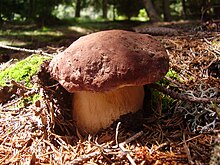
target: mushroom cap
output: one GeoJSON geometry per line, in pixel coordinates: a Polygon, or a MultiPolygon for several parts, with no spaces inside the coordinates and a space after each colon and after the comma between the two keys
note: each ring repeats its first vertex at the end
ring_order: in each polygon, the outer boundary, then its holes
{"type": "Polygon", "coordinates": [[[125,86],[135,86],[147,84],[155,82],[161,79],[167,72],[169,68],[169,58],[162,44],[151,36],[147,34],[141,34],[139,33],[121,30],[108,30],[94,33],[81,37],[70,45],[65,51],[55,56],[49,64],[49,71],[52,77],[58,81],[68,92],[72,93],[78,91],[88,91],[103,92],[125,86]]]}

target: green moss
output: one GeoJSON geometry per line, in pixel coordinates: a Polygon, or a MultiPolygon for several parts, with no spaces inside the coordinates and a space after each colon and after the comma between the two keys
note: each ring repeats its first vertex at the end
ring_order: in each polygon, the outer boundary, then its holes
{"type": "Polygon", "coordinates": [[[0,72],[0,86],[5,86],[7,82],[7,81],[14,80],[17,82],[19,82],[23,81],[25,86],[31,87],[32,85],[30,81],[32,76],[37,72],[40,66],[43,62],[45,60],[49,58],[39,55],[32,55],[18,62],[6,69],[0,72]]]}
{"type": "Polygon", "coordinates": [[[166,95],[156,90],[152,90],[151,93],[152,91],[152,103],[154,106],[158,106],[159,104],[161,107],[161,111],[162,109],[163,113],[167,113],[167,112],[171,111],[172,107],[176,104],[176,100],[172,98],[168,95],[166,95]]]}
{"type": "Polygon", "coordinates": [[[166,76],[172,78],[173,79],[180,80],[180,77],[176,71],[171,68],[167,73],[166,76]]]}
{"type": "MultiPolygon", "coordinates": [[[[176,71],[171,68],[168,72],[167,71],[166,77],[168,77],[174,80],[178,80],[180,83],[182,81],[180,77],[176,71]]],[[[168,85],[170,82],[165,78],[161,79],[158,83],[161,84],[168,85]]]]}
{"type": "MultiPolygon", "coordinates": [[[[165,113],[171,110],[174,105],[176,104],[176,100],[171,97],[170,96],[159,92],[155,90],[154,90],[152,94],[153,94],[153,100],[155,103],[153,104],[157,104],[158,98],[162,99],[161,100],[162,109],[165,113]]],[[[167,71],[166,77],[172,78],[170,79],[176,80],[180,82],[181,82],[181,78],[176,71],[171,68],[168,72],[167,71]]],[[[169,86],[170,82],[170,81],[165,78],[163,78],[158,82],[157,83],[163,86],[169,86]]]]}
{"type": "MultiPolygon", "coordinates": [[[[50,58],[48,57],[47,57],[39,55],[31,55],[23,60],[19,61],[12,65],[8,68],[0,72],[0,86],[5,86],[9,80],[14,80],[17,82],[22,82],[25,86],[35,88],[31,82],[31,77],[36,74],[39,69],[41,64],[46,60],[50,58]]],[[[39,94],[35,94],[32,96],[26,97],[19,102],[17,106],[21,108],[24,107],[29,104],[33,103],[41,98],[39,94]]]]}

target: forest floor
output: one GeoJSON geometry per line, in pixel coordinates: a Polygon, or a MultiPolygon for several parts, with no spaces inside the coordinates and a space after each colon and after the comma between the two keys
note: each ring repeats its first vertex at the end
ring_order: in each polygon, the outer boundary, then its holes
{"type": "MultiPolygon", "coordinates": [[[[8,96],[0,99],[0,164],[148,164],[220,164],[220,123],[219,119],[220,111],[220,82],[219,78],[220,72],[220,35],[218,27],[209,25],[203,25],[198,22],[184,22],[179,22],[151,24],[141,24],[137,22],[98,23],[94,22],[67,26],[37,28],[33,26],[21,25],[4,25],[0,31],[0,44],[5,44],[33,49],[40,49],[44,52],[51,53],[58,53],[67,47],[80,36],[97,31],[109,29],[125,29],[153,35],[164,45],[170,58],[170,71],[160,83],[167,90],[186,96],[180,99],[171,97],[166,94],[157,92],[155,89],[151,89],[152,93],[151,110],[144,117],[140,117],[140,113],[122,116],[120,120],[114,122],[110,128],[101,131],[94,136],[82,137],[76,130],[70,114],[70,102],[71,96],[60,86],[52,86],[53,82],[48,81],[47,75],[42,71],[37,74],[37,80],[33,80],[37,86],[30,88],[26,87],[20,82],[11,82],[11,88],[1,88],[0,93],[8,96]],[[37,93],[41,98],[33,103],[27,103],[23,106],[19,106],[20,100],[37,93]],[[53,87],[48,90],[49,85],[53,87]]],[[[0,59],[1,66],[7,64],[9,60],[15,58],[22,59],[30,55],[30,53],[4,49],[0,49],[1,54],[0,59]]]]}

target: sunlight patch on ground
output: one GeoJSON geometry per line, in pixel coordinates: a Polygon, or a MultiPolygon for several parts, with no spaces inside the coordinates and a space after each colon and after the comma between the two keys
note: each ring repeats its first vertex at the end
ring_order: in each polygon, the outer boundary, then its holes
{"type": "Polygon", "coordinates": [[[38,30],[29,31],[13,30],[4,30],[6,31],[0,30],[0,44],[15,46],[24,46],[33,42],[47,42],[54,38],[63,36],[65,34],[61,31],[48,29],[42,29],[38,30]]]}
{"type": "Polygon", "coordinates": [[[63,35],[63,33],[59,31],[49,31],[45,32],[37,31],[32,32],[31,31],[27,32],[23,32],[24,35],[35,36],[44,35],[55,36],[53,37],[57,36],[58,37],[63,35]]]}
{"type": "Polygon", "coordinates": [[[26,42],[20,41],[15,39],[11,39],[1,38],[0,36],[0,44],[4,45],[17,46],[24,46],[28,43],[26,42]]]}
{"type": "Polygon", "coordinates": [[[72,26],[68,27],[68,30],[75,31],[79,33],[85,34],[89,34],[95,31],[93,31],[93,30],[81,27],[77,26],[72,26]]]}
{"type": "Polygon", "coordinates": [[[28,36],[41,36],[45,35],[50,36],[58,37],[63,35],[63,32],[57,31],[42,31],[38,30],[30,31],[14,31],[9,30],[5,31],[0,31],[0,35],[17,36],[23,36],[21,35],[28,36]]]}

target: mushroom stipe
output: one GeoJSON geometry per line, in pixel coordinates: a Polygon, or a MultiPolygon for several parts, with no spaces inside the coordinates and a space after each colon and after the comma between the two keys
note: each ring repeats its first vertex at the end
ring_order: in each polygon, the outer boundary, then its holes
{"type": "Polygon", "coordinates": [[[78,92],[74,93],[73,100],[72,105],[73,103],[73,116],[76,121],[78,121],[77,124],[79,130],[90,131],[83,133],[95,133],[101,128],[106,128],[109,126],[123,114],[127,114],[131,112],[133,113],[137,111],[142,109],[143,105],[144,94],[144,90],[143,86],[127,86],[129,87],[124,87],[110,91],[104,92],[94,92],[86,91],[78,92]]]}

